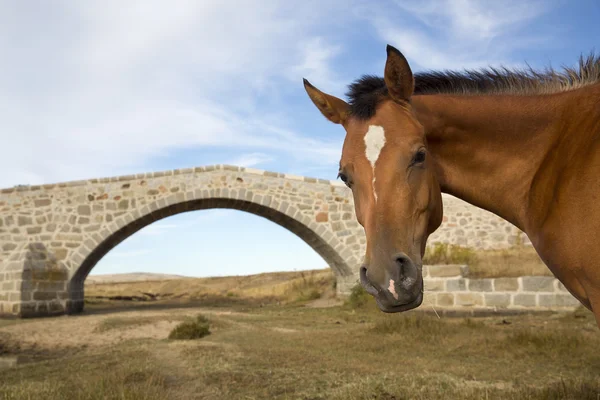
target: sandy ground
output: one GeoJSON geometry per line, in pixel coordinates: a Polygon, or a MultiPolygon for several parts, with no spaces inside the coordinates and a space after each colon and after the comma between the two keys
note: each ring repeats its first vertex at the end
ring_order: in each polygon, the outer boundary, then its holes
{"type": "MultiPolygon", "coordinates": [[[[0,325],[0,337],[7,343],[17,344],[20,351],[37,355],[42,355],[47,352],[69,352],[114,344],[133,339],[165,339],[171,330],[186,317],[201,313],[207,316],[214,315],[223,315],[247,318],[252,318],[256,315],[238,312],[184,307],[165,310],[152,310],[144,309],[105,314],[100,313],[87,315],[64,316],[49,318],[25,320],[0,325]],[[122,321],[129,325],[115,327],[111,329],[110,324],[114,320],[122,321]]],[[[305,304],[307,307],[316,308],[333,307],[340,304],[340,300],[333,298],[321,298],[305,304]]],[[[296,330],[284,328],[272,328],[280,332],[293,332],[296,330]]],[[[250,330],[253,325],[241,322],[235,322],[250,330]]]]}
{"type": "Polygon", "coordinates": [[[212,315],[253,316],[248,314],[226,311],[215,311],[199,308],[195,309],[185,308],[178,309],[174,308],[167,311],[144,310],[119,312],[118,314],[99,314],[72,316],[65,316],[32,320],[26,320],[0,327],[0,334],[5,342],[12,343],[18,343],[18,348],[22,351],[35,353],[75,351],[93,347],[100,347],[133,339],[165,339],[171,330],[185,317],[202,313],[208,316],[212,315]],[[106,329],[105,320],[140,320],[139,324],[106,329]]]}

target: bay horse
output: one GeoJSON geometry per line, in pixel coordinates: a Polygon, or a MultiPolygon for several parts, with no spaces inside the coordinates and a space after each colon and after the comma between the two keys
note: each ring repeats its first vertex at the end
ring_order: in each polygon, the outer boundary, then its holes
{"type": "Polygon", "coordinates": [[[391,313],[409,310],[421,305],[423,298],[422,261],[428,237],[441,225],[443,212],[441,192],[447,193],[503,218],[527,234],[541,259],[572,295],[593,312],[600,328],[600,149],[600,56],[580,57],[578,68],[550,69],[545,70],[496,68],[476,70],[413,73],[406,58],[398,49],[388,45],[383,77],[364,75],[349,86],[348,102],[323,92],[304,79],[304,87],[313,103],[329,121],[342,125],[346,132],[339,167],[339,177],[352,191],[357,219],[365,231],[367,242],[360,278],[361,286],[374,297],[380,310],[391,313]]]}

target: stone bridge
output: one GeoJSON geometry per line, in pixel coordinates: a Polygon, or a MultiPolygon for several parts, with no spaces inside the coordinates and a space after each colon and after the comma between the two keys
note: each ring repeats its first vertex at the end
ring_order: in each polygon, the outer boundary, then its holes
{"type": "MultiPolygon", "coordinates": [[[[214,208],[226,208],[242,210],[268,219],[291,231],[313,248],[333,270],[338,280],[338,294],[345,294],[357,281],[358,269],[364,253],[365,241],[363,229],[356,221],[351,193],[341,182],[303,177],[233,166],[220,165],[35,186],[20,186],[0,190],[0,315],[28,317],[79,312],[83,310],[84,281],[97,262],[113,248],[132,234],[157,220],[183,212],[214,208]]],[[[479,248],[493,248],[508,247],[517,240],[518,230],[500,218],[449,196],[444,196],[445,215],[442,227],[430,238],[430,242],[448,242],[479,248]]]]}

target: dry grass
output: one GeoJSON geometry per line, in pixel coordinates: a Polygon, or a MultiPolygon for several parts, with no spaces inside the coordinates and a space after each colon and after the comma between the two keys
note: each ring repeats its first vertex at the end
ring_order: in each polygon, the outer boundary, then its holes
{"type": "Polygon", "coordinates": [[[110,317],[103,319],[101,323],[96,328],[96,332],[104,332],[112,330],[116,330],[134,327],[140,327],[144,325],[148,325],[160,321],[183,321],[185,318],[181,316],[176,316],[166,317],[162,315],[160,316],[142,316],[125,319],[121,317],[110,317]]]}
{"type": "Polygon", "coordinates": [[[512,248],[500,250],[475,250],[455,245],[441,244],[437,244],[427,247],[424,259],[424,264],[464,264],[469,266],[470,277],[479,278],[511,277],[526,276],[552,276],[551,272],[548,268],[541,260],[533,248],[529,246],[516,246],[512,248]]]}
{"type": "MultiPolygon", "coordinates": [[[[249,308],[246,313],[206,312],[199,309],[178,310],[179,315],[192,317],[201,312],[210,320],[212,333],[200,340],[184,341],[168,341],[169,329],[164,330],[162,338],[127,340],[116,340],[108,345],[92,346],[74,354],[4,370],[0,376],[0,398],[13,399],[228,399],[424,399],[441,398],[464,399],[596,399],[600,392],[600,338],[590,312],[582,312],[559,315],[470,318],[438,318],[411,312],[403,314],[383,314],[370,303],[357,309],[342,307],[314,309],[294,305],[249,308]],[[212,331],[213,322],[218,328],[212,331]]],[[[105,315],[63,318],[63,324],[101,324],[105,318],[129,320],[129,315],[105,315]]],[[[114,325],[110,332],[94,330],[91,335],[106,335],[114,330],[131,330],[137,327],[125,323],[114,325]]],[[[37,322],[42,331],[48,320],[37,322]]],[[[13,332],[16,339],[23,333],[21,329],[13,332]]]]}
{"type": "Polygon", "coordinates": [[[268,273],[246,276],[239,276],[208,278],[192,278],[176,280],[161,280],[141,282],[99,283],[86,283],[85,290],[88,301],[120,296],[134,297],[137,301],[168,300],[199,300],[205,302],[222,302],[232,305],[242,302],[266,303],[277,302],[282,302],[286,303],[311,300],[317,298],[329,288],[333,287],[335,279],[331,269],[294,272],[268,273]]]}
{"type": "MultiPolygon", "coordinates": [[[[370,297],[356,289],[345,306],[322,309],[306,308],[297,299],[322,296],[333,288],[327,270],[311,273],[279,275],[274,277],[249,278],[241,282],[238,278],[203,280],[215,301],[232,302],[217,309],[197,307],[192,299],[204,297],[198,282],[192,297],[178,304],[156,299],[155,304],[173,308],[168,313],[149,310],[121,313],[112,307],[114,302],[104,302],[96,315],[62,318],[66,331],[75,332],[78,325],[95,326],[86,331],[90,345],[75,352],[53,353],[53,359],[3,370],[0,379],[0,398],[13,399],[241,399],[419,399],[442,398],[465,399],[595,399],[600,392],[600,383],[597,372],[600,367],[600,338],[590,312],[579,310],[572,314],[557,315],[480,318],[438,318],[417,313],[385,314],[378,311],[370,297]],[[184,320],[200,313],[209,317],[211,334],[199,340],[167,341],[173,326],[164,322],[184,320]],[[280,305],[255,301],[272,296],[290,300],[280,305]],[[142,335],[128,335],[138,329],[142,335]]],[[[0,327],[0,337],[8,337],[3,343],[17,343],[33,336],[32,330],[43,332],[48,352],[55,346],[47,337],[56,331],[48,328],[54,320],[49,319],[0,327]]],[[[162,283],[150,282],[102,287],[104,293],[122,294],[126,290],[142,293],[154,291],[162,283]]],[[[56,332],[56,342],[66,342],[65,335],[56,332]]],[[[162,282],[174,290],[177,282],[162,282]]],[[[9,352],[19,354],[18,345],[9,352]]]]}

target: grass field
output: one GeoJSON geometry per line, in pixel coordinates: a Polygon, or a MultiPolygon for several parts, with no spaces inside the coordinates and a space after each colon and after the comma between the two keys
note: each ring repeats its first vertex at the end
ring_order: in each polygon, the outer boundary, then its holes
{"type": "Polygon", "coordinates": [[[358,293],[351,302],[339,305],[331,297],[332,283],[326,270],[300,273],[264,274],[250,277],[217,278],[196,282],[194,287],[180,281],[91,285],[85,287],[90,295],[102,293],[147,292],[156,296],[152,301],[109,300],[90,298],[83,315],[33,320],[0,320],[0,351],[6,359],[24,357],[25,363],[0,371],[0,399],[312,399],[598,399],[600,395],[600,335],[590,312],[582,310],[573,313],[524,315],[507,317],[465,318],[436,317],[416,312],[385,314],[378,311],[372,301],[358,293]],[[169,335],[181,322],[204,315],[211,333],[197,340],[168,340],[169,335]],[[174,295],[163,298],[155,295],[170,289],[174,295]],[[188,292],[188,296],[180,296],[179,288],[188,292]]]}

